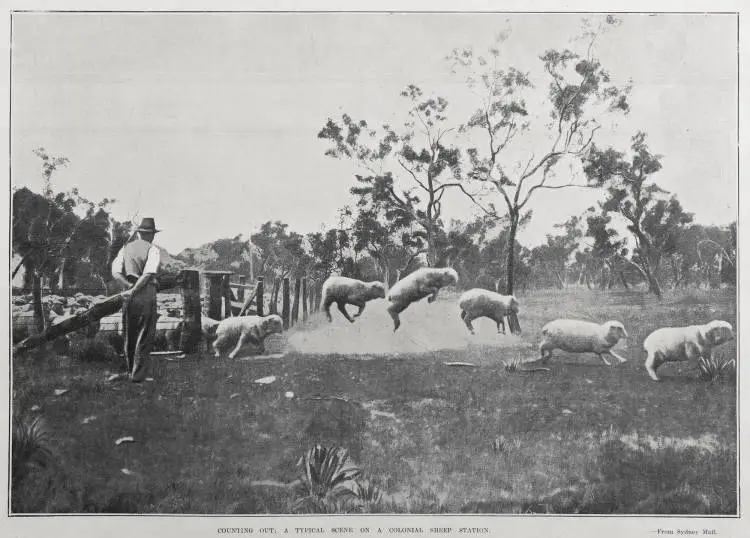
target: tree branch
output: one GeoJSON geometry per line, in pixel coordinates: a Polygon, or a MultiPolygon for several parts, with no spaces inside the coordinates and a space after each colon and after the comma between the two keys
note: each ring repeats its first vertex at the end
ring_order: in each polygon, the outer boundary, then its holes
{"type": "Polygon", "coordinates": [[[401,166],[405,170],[411,175],[416,183],[424,190],[429,193],[429,189],[416,177],[416,175],[413,170],[404,165],[402,161],[398,158],[397,160],[401,166]]]}

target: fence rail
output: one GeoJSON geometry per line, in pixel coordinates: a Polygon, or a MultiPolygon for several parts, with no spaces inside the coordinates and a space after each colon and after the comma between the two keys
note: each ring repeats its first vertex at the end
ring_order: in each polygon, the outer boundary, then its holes
{"type": "MultiPolygon", "coordinates": [[[[319,311],[322,288],[322,282],[305,277],[295,278],[293,290],[289,277],[277,279],[267,299],[265,293],[264,278],[259,276],[255,285],[246,284],[246,276],[239,275],[240,283],[230,283],[231,272],[206,271],[201,274],[195,270],[184,270],[177,274],[159,275],[159,294],[170,291],[182,293],[182,305],[172,304],[166,309],[184,321],[180,345],[184,352],[194,351],[201,338],[201,316],[206,315],[213,319],[220,320],[230,316],[275,314],[278,310],[278,294],[281,293],[283,327],[287,330],[300,322],[306,322],[309,315],[319,311]]],[[[14,351],[22,352],[116,313],[120,308],[122,302],[112,295],[104,301],[60,324],[49,326],[15,346],[14,351]]],[[[83,292],[79,289],[66,289],[54,294],[69,297],[83,292]]],[[[97,289],[97,295],[104,295],[97,289]]]]}

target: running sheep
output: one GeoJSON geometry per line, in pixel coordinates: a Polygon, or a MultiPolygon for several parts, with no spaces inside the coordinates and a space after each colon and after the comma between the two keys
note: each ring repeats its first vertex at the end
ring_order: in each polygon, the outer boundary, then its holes
{"type": "Polygon", "coordinates": [[[354,314],[354,318],[361,316],[368,301],[380,298],[385,298],[385,286],[379,281],[365,282],[355,279],[339,276],[332,276],[325,281],[322,290],[322,305],[329,322],[332,322],[330,307],[335,301],[339,310],[349,322],[353,323],[354,319],[347,313],[345,306],[349,304],[359,307],[358,312],[354,314]]]}
{"type": "Polygon", "coordinates": [[[498,334],[502,325],[502,333],[505,334],[505,328],[504,317],[513,314],[517,314],[519,310],[519,302],[514,296],[510,295],[506,296],[489,290],[479,288],[475,288],[467,291],[459,298],[459,305],[461,309],[461,317],[471,334],[475,335],[471,321],[481,317],[486,317],[491,319],[497,323],[498,334]]]}
{"type": "Polygon", "coordinates": [[[264,339],[268,336],[275,333],[283,333],[283,322],[280,316],[274,314],[263,317],[257,316],[244,316],[230,317],[221,321],[216,328],[216,340],[212,343],[216,358],[220,356],[220,348],[229,343],[236,343],[235,349],[229,354],[229,358],[234,358],[244,344],[248,342],[258,347],[261,353],[264,351],[264,339]]]}
{"type": "Polygon", "coordinates": [[[645,366],[650,377],[655,381],[660,381],[655,371],[666,362],[676,362],[711,358],[713,348],[730,341],[735,337],[731,324],[725,321],[714,320],[704,325],[697,325],[681,327],[669,327],[658,329],[647,336],[643,343],[643,347],[647,354],[645,366]]]}
{"type": "Polygon", "coordinates": [[[560,319],[548,323],[542,329],[542,341],[539,347],[542,361],[547,362],[552,356],[552,350],[557,349],[568,352],[577,353],[584,353],[589,352],[597,354],[607,366],[611,364],[602,356],[607,353],[613,355],[622,363],[628,361],[610,349],[622,338],[627,338],[628,335],[622,323],[618,321],[608,321],[602,324],[598,324],[586,321],[565,319],[560,319]]]}
{"type": "Polygon", "coordinates": [[[394,333],[400,326],[399,314],[405,310],[410,304],[429,296],[428,302],[432,303],[436,300],[439,290],[443,287],[456,284],[458,280],[458,273],[453,268],[420,268],[400,280],[393,286],[388,294],[388,300],[392,303],[387,309],[394,322],[394,333]]]}

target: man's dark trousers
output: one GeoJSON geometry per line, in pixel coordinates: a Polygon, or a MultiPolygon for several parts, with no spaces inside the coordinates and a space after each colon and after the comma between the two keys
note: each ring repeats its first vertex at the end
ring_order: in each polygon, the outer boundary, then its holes
{"type": "Polygon", "coordinates": [[[157,304],[156,300],[157,288],[155,283],[151,282],[143,287],[126,301],[122,308],[124,341],[124,347],[128,372],[132,382],[141,382],[146,376],[149,357],[153,347],[155,337],[157,316],[157,304]]]}

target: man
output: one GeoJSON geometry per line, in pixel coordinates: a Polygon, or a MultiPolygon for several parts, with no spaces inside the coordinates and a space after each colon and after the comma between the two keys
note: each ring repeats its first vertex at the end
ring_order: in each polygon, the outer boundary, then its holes
{"type": "Polygon", "coordinates": [[[146,375],[148,358],[153,347],[157,317],[157,283],[156,276],[160,268],[160,251],[152,242],[157,231],[153,218],[144,218],[137,230],[138,238],[127,243],[120,251],[112,264],[112,276],[126,287],[126,291],[122,293],[124,300],[122,310],[124,341],[124,348],[127,364],[127,372],[113,377],[112,381],[120,380],[129,378],[134,383],[142,382],[146,375]]]}

